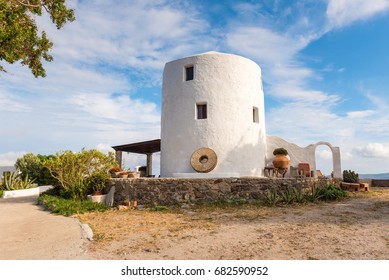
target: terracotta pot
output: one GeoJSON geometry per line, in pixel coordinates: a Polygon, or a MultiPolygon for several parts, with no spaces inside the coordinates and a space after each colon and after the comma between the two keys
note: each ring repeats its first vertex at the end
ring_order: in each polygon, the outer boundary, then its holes
{"type": "Polygon", "coordinates": [[[289,165],[289,159],[284,155],[276,155],[274,159],[273,160],[273,166],[276,168],[280,168],[287,169],[289,165]]]}
{"type": "Polygon", "coordinates": [[[91,194],[94,196],[98,195],[102,195],[102,191],[95,191],[91,194]]]}

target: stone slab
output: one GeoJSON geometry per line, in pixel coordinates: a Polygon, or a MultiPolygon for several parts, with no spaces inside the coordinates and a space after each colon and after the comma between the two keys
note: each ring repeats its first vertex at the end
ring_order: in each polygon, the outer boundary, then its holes
{"type": "Polygon", "coordinates": [[[223,178],[240,177],[240,174],[235,172],[232,172],[228,173],[173,173],[173,177],[176,178],[223,178]]]}

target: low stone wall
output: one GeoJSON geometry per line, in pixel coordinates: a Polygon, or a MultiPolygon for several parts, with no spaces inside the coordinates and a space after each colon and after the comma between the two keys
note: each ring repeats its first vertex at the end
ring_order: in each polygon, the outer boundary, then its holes
{"type": "Polygon", "coordinates": [[[266,190],[270,188],[284,188],[296,186],[309,187],[313,185],[324,185],[328,183],[333,183],[333,179],[315,179],[311,178],[303,179],[260,178],[253,178],[219,178],[215,179],[173,178],[150,178],[128,179],[110,179],[109,186],[115,186],[115,194],[114,198],[115,204],[121,204],[125,199],[136,200],[141,204],[148,205],[169,205],[193,202],[203,202],[236,200],[259,200],[266,190]]]}
{"type": "Polygon", "coordinates": [[[378,180],[380,179],[372,179],[371,182],[371,186],[374,187],[389,187],[389,180],[382,179],[378,180]]]}

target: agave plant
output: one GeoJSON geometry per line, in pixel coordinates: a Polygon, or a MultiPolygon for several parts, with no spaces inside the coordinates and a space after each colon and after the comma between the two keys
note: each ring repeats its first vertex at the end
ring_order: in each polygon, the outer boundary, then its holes
{"type": "Polygon", "coordinates": [[[303,203],[305,202],[305,198],[303,190],[301,186],[299,187],[295,187],[293,188],[294,200],[298,203],[303,203]]]}
{"type": "Polygon", "coordinates": [[[31,180],[27,175],[23,181],[20,176],[19,171],[14,171],[16,172],[12,172],[5,174],[4,179],[4,189],[9,191],[12,190],[28,189],[34,186],[34,180],[31,180]]]}
{"type": "Polygon", "coordinates": [[[316,202],[316,201],[321,199],[323,195],[322,196],[321,189],[320,187],[312,186],[311,190],[307,195],[307,199],[311,202],[316,202]]]}
{"type": "Polygon", "coordinates": [[[24,180],[20,178],[19,187],[19,189],[26,189],[34,187],[37,184],[34,184],[35,179],[30,179],[28,175],[26,175],[26,178],[25,176],[24,180]]]}
{"type": "Polygon", "coordinates": [[[267,205],[274,206],[279,202],[280,198],[276,189],[274,188],[270,189],[267,189],[264,195],[264,199],[267,205]]]}
{"type": "Polygon", "coordinates": [[[281,199],[281,201],[284,203],[289,204],[293,203],[294,198],[290,189],[288,188],[284,190],[280,193],[281,199]]]}

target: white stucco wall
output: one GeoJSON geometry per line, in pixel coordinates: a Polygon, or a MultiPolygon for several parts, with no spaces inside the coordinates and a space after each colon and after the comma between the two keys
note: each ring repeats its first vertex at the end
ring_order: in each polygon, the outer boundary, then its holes
{"type": "Polygon", "coordinates": [[[32,196],[39,195],[39,194],[55,187],[48,185],[46,186],[40,186],[32,188],[27,189],[23,189],[10,191],[4,191],[2,198],[6,199],[7,198],[24,197],[28,196],[32,196]]]}
{"type": "MultiPolygon", "coordinates": [[[[293,143],[291,143],[277,136],[267,136],[267,148],[266,165],[270,166],[274,157],[273,153],[274,149],[282,147],[288,151],[288,156],[290,159],[290,166],[297,167],[299,163],[309,163],[311,171],[316,171],[316,157],[315,152],[317,147],[321,145],[325,145],[329,147],[332,152],[333,160],[333,174],[335,178],[342,178],[341,166],[340,151],[339,147],[333,147],[330,143],[322,141],[314,144],[311,144],[306,147],[301,147],[293,143]]],[[[289,169],[287,175],[289,175],[289,169]]]]}
{"type": "Polygon", "coordinates": [[[215,169],[210,172],[215,174],[232,173],[242,176],[263,176],[263,169],[265,165],[266,149],[266,139],[264,109],[264,97],[262,85],[261,70],[257,64],[246,58],[230,54],[210,52],[173,61],[166,64],[163,73],[161,130],[161,177],[171,177],[175,173],[195,173],[190,164],[191,155],[196,150],[203,147],[211,148],[216,152],[218,159],[215,169]],[[196,119],[196,103],[207,103],[208,119],[196,119]],[[194,65],[194,79],[190,81],[185,81],[185,67],[189,65],[194,65]],[[253,107],[257,107],[259,114],[259,123],[253,122],[253,107]]]}

